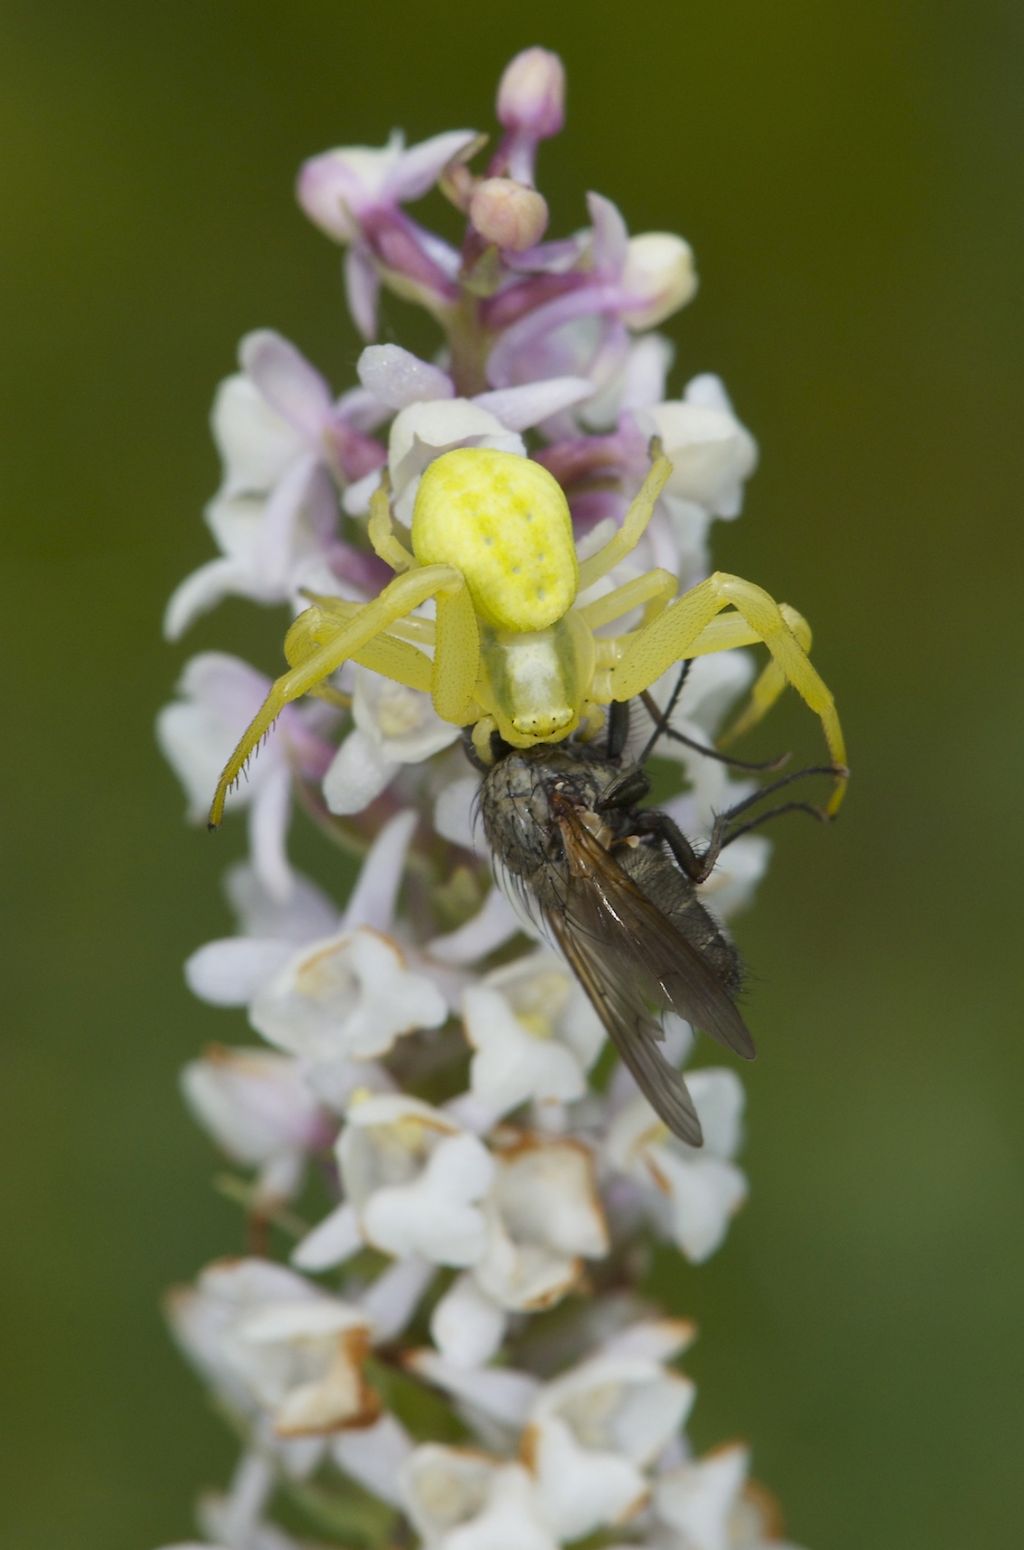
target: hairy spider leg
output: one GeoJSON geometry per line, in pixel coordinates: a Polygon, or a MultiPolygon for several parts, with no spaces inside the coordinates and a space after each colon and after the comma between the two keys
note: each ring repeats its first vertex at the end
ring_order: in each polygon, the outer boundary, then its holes
{"type": "Polygon", "coordinates": [[[681,869],[698,885],[706,881],[714,869],[722,850],[744,834],[785,813],[799,811],[826,822],[829,816],[823,809],[806,802],[792,801],[774,807],[743,824],[730,827],[736,817],[764,798],[797,781],[817,775],[837,775],[834,766],[818,766],[791,773],[743,799],[715,817],[708,843],[704,851],[698,852],[669,815],[657,810],[644,810],[634,816],[636,832],[651,834],[667,846],[681,869]]]}
{"type": "Polygon", "coordinates": [[[376,554],[398,574],[411,569],[415,564],[415,557],[400,541],[396,533],[390,506],[391,485],[385,469],[380,481],[370,500],[370,512],[367,531],[370,542],[376,554]]]}
{"type": "MultiPolygon", "coordinates": [[[[433,620],[413,615],[392,622],[385,633],[395,639],[433,648],[436,634],[433,620]]],[[[325,615],[338,621],[349,622],[367,605],[328,594],[320,594],[303,587],[300,593],[325,615]]],[[[305,615],[300,615],[294,622],[292,629],[297,627],[305,615]]]]}
{"type": "MultiPolygon", "coordinates": [[[[718,739],[719,746],[725,748],[754,727],[764,718],[786,687],[786,675],[774,660],[770,660],[752,686],[745,706],[718,739]]],[[[780,612],[805,653],[809,655],[812,642],[812,632],[806,619],[788,604],[779,604],[780,612]]]]}
{"type": "Polygon", "coordinates": [[[713,619],[726,608],[733,607],[757,639],[769,649],[778,672],[769,681],[764,699],[776,697],[782,682],[791,684],[821,721],[831,759],[837,770],[836,785],[826,810],[833,816],[841,803],[847,779],[845,742],[832,696],[778,605],[764,590],[740,577],[717,571],[684,594],[628,638],[618,660],[611,669],[612,699],[630,700],[656,681],[672,664],[695,654],[694,648],[713,619]]]}
{"type": "MultiPolygon", "coordinates": [[[[285,705],[311,692],[362,647],[381,634],[394,621],[408,614],[430,597],[438,598],[438,636],[440,641],[445,594],[456,597],[451,636],[457,636],[467,610],[459,605],[458,594],[467,592],[461,573],[448,565],[429,565],[398,576],[371,602],[300,663],[278,678],[230,757],[218,782],[209,817],[210,827],[220,826],[227,794],[260,741],[269,730],[285,705]]],[[[446,684],[446,697],[468,699],[479,667],[479,645],[473,661],[464,629],[460,636],[467,656],[454,664],[455,670],[446,684]],[[467,680],[471,689],[463,692],[467,680]]],[[[476,626],[471,603],[466,599],[475,637],[476,626]]]]}
{"type": "Polygon", "coordinates": [[[628,509],[620,527],[603,547],[579,565],[578,592],[582,592],[613,569],[639,542],[651,518],[658,498],[672,470],[672,465],[661,449],[660,443],[656,439],[651,443],[652,465],[641,487],[628,509]]]}
{"type": "MultiPolygon", "coordinates": [[[[415,646],[398,637],[397,628],[393,626],[350,655],[352,661],[394,681],[421,692],[431,692],[432,660],[415,646]]],[[[284,653],[290,668],[300,667],[318,650],[337,636],[339,630],[361,611],[364,605],[343,600],[325,599],[307,609],[294,621],[285,638],[284,653]]],[[[347,708],[351,697],[340,693],[325,683],[309,692],[330,702],[347,708]]],[[[429,627],[429,644],[433,643],[433,625],[430,620],[412,621],[429,627]]]]}
{"type": "Polygon", "coordinates": [[[597,629],[621,617],[636,607],[644,605],[643,623],[647,623],[669,604],[677,588],[677,579],[669,572],[662,569],[654,569],[641,576],[624,583],[598,599],[578,606],[576,610],[590,629],[597,629]]]}

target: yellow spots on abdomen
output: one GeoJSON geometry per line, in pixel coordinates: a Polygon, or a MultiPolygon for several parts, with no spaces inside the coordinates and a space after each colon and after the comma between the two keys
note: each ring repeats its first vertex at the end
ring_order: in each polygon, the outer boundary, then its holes
{"type": "Polygon", "coordinates": [[[412,548],[420,564],[446,563],[462,571],[478,615],[493,628],[517,632],[543,630],[564,616],[576,597],[578,570],[568,503],[557,481],[538,463],[511,453],[481,448],[461,448],[445,454],[429,465],[422,478],[412,519],[412,548]]]}

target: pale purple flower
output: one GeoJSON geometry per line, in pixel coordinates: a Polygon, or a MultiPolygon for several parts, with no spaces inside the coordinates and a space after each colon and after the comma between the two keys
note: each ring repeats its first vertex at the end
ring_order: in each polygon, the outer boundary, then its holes
{"type": "Polygon", "coordinates": [[[654,327],[688,302],[697,290],[691,250],[683,239],[666,233],[651,233],[631,238],[618,208],[601,195],[588,194],[591,229],[578,240],[579,260],[570,271],[558,273],[547,270],[516,280],[483,305],[486,324],[498,337],[488,359],[488,381],[497,388],[554,376],[581,375],[600,388],[621,369],[628,352],[630,331],[654,327]]]}
{"type": "MultiPolygon", "coordinates": [[[[459,446],[479,446],[526,455],[522,433],[590,396],[592,385],[584,376],[565,375],[502,390],[484,391],[470,398],[458,397],[451,376],[395,345],[369,346],[359,358],[360,378],[374,396],[396,412],[389,435],[388,468],[396,516],[409,522],[420,475],[433,459],[459,446]]],[[[354,514],[364,514],[379,480],[372,474],[345,492],[344,509],[354,514]]]]}
{"type": "Polygon", "coordinates": [[[407,148],[402,134],[396,130],[384,148],[355,147],[327,152],[307,160],[300,173],[296,194],[306,215],[332,238],[346,247],[346,288],[352,317],[365,338],[372,339],[377,331],[377,298],[381,277],[397,288],[411,292],[422,304],[434,308],[452,305],[459,298],[455,281],[460,263],[456,250],[406,216],[401,206],[419,199],[436,184],[447,166],[476,139],[473,131],[452,131],[407,148]]]}
{"type": "Polygon", "coordinates": [[[496,106],[498,120],[506,131],[492,163],[492,173],[500,169],[525,184],[533,183],[536,150],[540,142],[561,132],[565,118],[565,72],[561,59],[549,50],[533,46],[516,55],[505,68],[499,84],[496,106]]]}
{"type": "Polygon", "coordinates": [[[219,1045],[208,1048],[201,1058],[188,1063],[182,1073],[182,1089],[187,1102],[200,1123],[229,1157],[243,1166],[260,1170],[253,1197],[256,1205],[289,1199],[301,1186],[307,1154],[330,1143],[334,1130],[304,1080],[298,1062],[262,1049],[234,1049],[219,1045]]]}
{"type": "Polygon", "coordinates": [[[379,468],[385,459],[382,447],[368,433],[386,414],[370,395],[357,388],[335,401],[324,379],[289,341],[271,330],[262,330],[245,336],[239,350],[242,372],[221,383],[212,412],[213,433],[223,463],[223,482],[205,515],[222,556],[203,565],[178,586],[167,607],[164,630],[173,640],[226,596],[239,595],[264,604],[295,602],[300,585],[335,587],[339,578],[372,590],[376,579],[373,565],[338,537],[337,490],[379,468]]]}
{"type": "MultiPolygon", "coordinates": [[[[238,728],[254,715],[269,688],[270,680],[237,658],[212,652],[199,655],[188,662],[178,686],[181,699],[161,710],[157,722],[157,741],[184,786],[189,803],[188,816],[195,823],[206,819],[212,789],[236,739],[238,728]]],[[[229,808],[248,808],[252,863],[265,889],[276,901],[286,900],[293,886],[293,874],[285,848],[292,803],[292,783],[295,775],[319,782],[329,765],[332,749],[319,730],[325,725],[324,707],[308,703],[284,708],[275,735],[228,799],[229,808]]]]}

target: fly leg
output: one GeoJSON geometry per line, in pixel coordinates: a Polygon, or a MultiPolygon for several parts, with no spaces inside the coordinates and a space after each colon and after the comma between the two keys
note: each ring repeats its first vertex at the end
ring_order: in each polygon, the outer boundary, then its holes
{"type": "Polygon", "coordinates": [[[635,814],[633,833],[650,835],[666,845],[682,871],[695,883],[700,884],[710,874],[721,848],[720,843],[709,865],[705,865],[707,853],[698,854],[673,820],[661,811],[651,809],[641,811],[635,814]]]}
{"type": "Polygon", "coordinates": [[[735,824],[735,820],[764,798],[804,778],[821,775],[841,779],[845,777],[845,769],[832,765],[808,767],[785,776],[756,792],[715,816],[708,845],[702,856],[702,863],[706,865],[705,876],[709,875],[722,850],[742,835],[781,815],[791,812],[802,812],[824,823],[830,822],[832,816],[828,810],[812,803],[800,801],[786,801],[761,813],[741,824],[735,824]]]}
{"type": "MultiPolygon", "coordinates": [[[[789,760],[790,754],[784,754],[772,760],[760,762],[745,761],[726,754],[715,748],[698,742],[669,724],[691,669],[693,659],[686,659],[682,664],[675,686],[664,709],[660,710],[649,689],[642,691],[639,697],[654,722],[653,730],[636,762],[641,765],[645,764],[663,735],[709,758],[735,768],[756,772],[775,772],[789,760]]],[[[609,718],[611,725],[611,715],[618,707],[618,702],[613,702],[609,718]]]]}
{"type": "Polygon", "coordinates": [[[680,868],[697,884],[703,883],[711,874],[723,849],[742,835],[787,812],[803,812],[823,822],[830,822],[830,814],[824,809],[808,802],[786,801],[737,826],[735,820],[764,798],[801,779],[818,775],[842,778],[844,771],[831,765],[809,767],[785,776],[716,815],[707,846],[699,855],[669,815],[655,810],[637,813],[634,832],[652,835],[667,846],[680,868]]]}

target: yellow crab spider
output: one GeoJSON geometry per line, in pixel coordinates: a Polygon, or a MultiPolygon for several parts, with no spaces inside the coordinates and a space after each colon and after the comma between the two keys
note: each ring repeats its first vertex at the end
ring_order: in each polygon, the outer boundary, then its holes
{"type": "Polygon", "coordinates": [[[743,578],[718,571],[677,598],[674,576],[659,568],[623,583],[590,602],[577,601],[638,544],[672,467],[655,442],[651,467],[620,528],[598,552],[580,562],[576,553],[568,504],[558,482],[539,463],[513,453],[481,448],[459,448],[437,458],[423,473],[413,512],[408,549],[392,525],[389,488],[383,480],[372,501],[368,535],[376,552],[397,574],[367,605],[318,596],[292,625],[284,645],[289,668],[276,682],[224,768],[211,806],[210,825],[220,824],[228,792],[286,704],[311,693],[338,701],[327,680],[348,659],[431,696],[438,716],[455,725],[472,726],[474,746],[487,763],[494,731],[513,748],[561,741],[577,730],[596,731],[610,702],[628,700],[650,687],[674,662],[760,642],[772,654],[741,720],[744,729],[764,715],[788,681],[820,719],[837,779],[828,810],[837,811],[846,782],[844,740],[831,694],[807,656],[811,632],[799,614],[743,578]],[[638,627],[614,636],[594,632],[641,608],[638,627]],[[415,617],[415,610],[433,598],[435,620],[415,617]]]}

